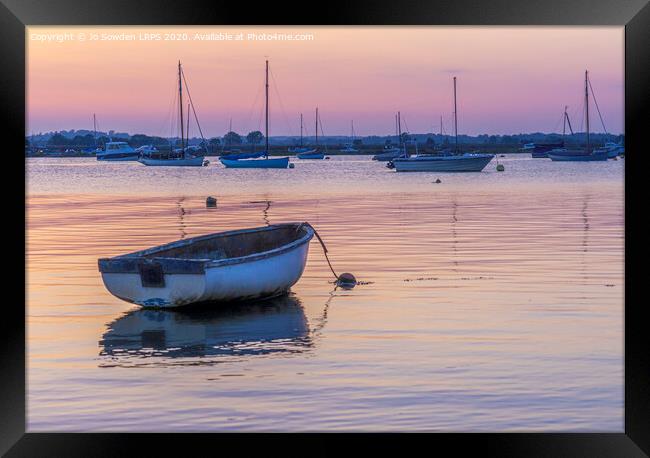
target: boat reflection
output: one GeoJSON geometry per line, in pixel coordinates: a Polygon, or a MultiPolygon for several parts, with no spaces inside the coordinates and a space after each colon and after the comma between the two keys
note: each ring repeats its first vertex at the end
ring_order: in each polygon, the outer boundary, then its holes
{"type": "Polygon", "coordinates": [[[309,349],[313,344],[307,318],[301,303],[295,296],[290,294],[273,299],[242,304],[220,306],[210,309],[163,310],[157,309],[140,309],[128,313],[109,324],[99,343],[101,357],[113,357],[112,366],[124,362],[131,366],[134,358],[191,358],[262,355],[282,353],[298,353],[309,349]]]}

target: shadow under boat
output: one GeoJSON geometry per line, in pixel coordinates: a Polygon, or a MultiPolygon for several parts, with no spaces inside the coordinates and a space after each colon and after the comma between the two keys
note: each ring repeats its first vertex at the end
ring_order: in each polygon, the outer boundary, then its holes
{"type": "Polygon", "coordinates": [[[228,305],[221,304],[216,308],[200,307],[188,307],[176,309],[140,309],[127,313],[109,324],[99,343],[101,356],[119,358],[179,358],[260,355],[282,353],[300,353],[310,348],[313,344],[307,318],[300,300],[290,294],[267,300],[228,305]]]}

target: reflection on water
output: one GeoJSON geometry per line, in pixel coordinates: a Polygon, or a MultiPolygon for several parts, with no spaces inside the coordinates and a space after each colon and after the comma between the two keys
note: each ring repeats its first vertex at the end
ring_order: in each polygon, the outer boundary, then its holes
{"type": "Polygon", "coordinates": [[[506,173],[446,174],[442,183],[434,184],[435,174],[395,174],[368,158],[335,156],[332,160],[298,164],[290,170],[225,170],[219,166],[173,170],[68,158],[27,160],[27,411],[29,431],[205,431],[240,430],[325,431],[623,431],[623,254],[624,238],[623,161],[577,164],[506,156],[506,173]],[[336,289],[319,243],[311,243],[306,269],[290,296],[241,308],[186,311],[138,310],[107,293],[97,269],[97,260],[189,237],[289,221],[310,221],[325,240],[334,269],[353,273],[361,283],[350,291],[336,289]],[[206,208],[206,195],[218,198],[218,208],[206,208]]]}
{"type": "Polygon", "coordinates": [[[294,295],[285,295],[271,300],[233,305],[203,304],[197,307],[173,310],[147,309],[136,310],[126,314],[109,324],[99,343],[101,349],[100,356],[105,357],[102,366],[151,364],[152,359],[183,358],[183,364],[197,364],[196,358],[201,358],[200,364],[206,364],[205,357],[220,356],[246,356],[301,352],[312,346],[309,325],[300,301],[294,295]]]}

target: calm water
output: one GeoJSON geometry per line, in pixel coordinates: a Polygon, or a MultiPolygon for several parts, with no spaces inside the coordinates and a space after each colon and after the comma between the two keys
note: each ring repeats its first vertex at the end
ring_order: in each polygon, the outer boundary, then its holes
{"type": "Polygon", "coordinates": [[[206,168],[148,168],[136,163],[99,163],[92,159],[27,159],[27,216],[28,426],[29,431],[220,431],[224,430],[315,431],[623,431],[623,328],[624,160],[601,163],[557,163],[512,156],[500,159],[507,171],[497,174],[494,160],[481,174],[398,174],[367,158],[334,157],[329,161],[300,161],[290,170],[225,170],[216,160],[206,168]],[[305,273],[289,296],[264,303],[192,312],[141,310],[108,294],[97,271],[97,259],[209,232],[302,220],[311,222],[327,243],[335,269],[354,273],[363,284],[350,291],[336,290],[319,245],[313,241],[305,273]],[[217,209],[205,209],[207,195],[218,197],[217,209]]]}

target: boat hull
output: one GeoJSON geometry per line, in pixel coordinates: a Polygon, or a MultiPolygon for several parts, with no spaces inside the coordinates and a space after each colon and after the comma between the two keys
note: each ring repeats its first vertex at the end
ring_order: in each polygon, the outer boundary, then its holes
{"type": "Polygon", "coordinates": [[[198,157],[179,159],[159,159],[147,158],[143,157],[137,161],[147,166],[193,166],[197,167],[206,166],[209,162],[202,157],[198,157]]]}
{"type": "Polygon", "coordinates": [[[289,162],[288,156],[283,158],[254,159],[229,160],[221,158],[220,160],[225,167],[230,168],[271,168],[284,169],[288,168],[289,162]]]}
{"type": "Polygon", "coordinates": [[[389,161],[397,158],[403,154],[403,152],[399,151],[391,151],[389,152],[385,152],[379,153],[373,156],[372,160],[381,161],[389,161]]]}
{"type": "MultiPolygon", "coordinates": [[[[176,259],[126,256],[99,260],[99,267],[104,284],[111,294],[123,300],[145,307],[170,308],[199,303],[232,302],[273,297],[287,292],[300,278],[306,265],[310,241],[313,236],[313,228],[305,227],[305,235],[285,247],[240,258],[211,261],[205,260],[176,259]],[[162,281],[158,284],[146,284],[140,267],[143,262],[157,265],[161,271],[162,281]]],[[[174,242],[179,245],[188,241],[174,242]]],[[[259,231],[266,228],[246,231],[259,231]]]]}
{"type": "Polygon", "coordinates": [[[590,154],[578,153],[573,154],[569,152],[565,151],[559,152],[554,152],[552,151],[548,153],[548,157],[553,161],[564,162],[580,162],[603,161],[608,161],[608,155],[606,151],[600,152],[594,152],[590,154]]]}
{"type": "Polygon", "coordinates": [[[393,165],[397,172],[481,172],[494,156],[485,154],[487,155],[457,156],[451,156],[400,158],[394,160],[393,165]]]}
{"type": "Polygon", "coordinates": [[[300,153],[296,155],[297,158],[302,159],[324,159],[325,155],[322,153],[315,152],[311,153],[300,153]]]}
{"type": "Polygon", "coordinates": [[[126,161],[139,161],[139,153],[131,153],[127,154],[123,153],[124,154],[104,155],[97,155],[96,158],[99,161],[113,162],[126,161]]]}

